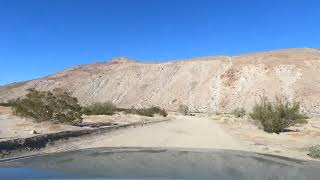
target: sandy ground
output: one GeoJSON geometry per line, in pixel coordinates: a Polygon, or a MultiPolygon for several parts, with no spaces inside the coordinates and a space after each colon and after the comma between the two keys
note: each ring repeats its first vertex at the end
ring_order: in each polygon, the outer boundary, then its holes
{"type": "Polygon", "coordinates": [[[23,138],[30,137],[34,136],[38,134],[52,133],[64,131],[69,130],[77,130],[82,128],[78,127],[68,125],[56,124],[48,122],[36,123],[29,119],[22,118],[12,115],[12,113],[11,108],[7,107],[4,107],[0,106],[0,141],[2,141],[14,138],[23,138]],[[34,130],[38,133],[37,134],[33,134],[30,132],[34,130]]]}
{"type": "Polygon", "coordinates": [[[52,152],[72,150],[87,148],[104,147],[177,147],[200,148],[227,149],[250,151],[284,156],[301,159],[311,159],[307,154],[307,150],[311,145],[315,145],[320,139],[319,134],[320,132],[317,126],[318,119],[311,119],[309,124],[292,127],[300,132],[293,132],[283,133],[279,135],[266,133],[260,129],[252,122],[246,118],[236,118],[231,115],[215,115],[211,116],[205,115],[199,115],[195,117],[175,115],[171,116],[172,121],[164,122],[145,126],[122,130],[110,133],[87,137],[74,139],[70,141],[57,143],[44,149],[42,152],[52,152]]]}
{"type": "Polygon", "coordinates": [[[228,134],[215,122],[206,118],[199,118],[184,116],[172,116],[173,120],[171,121],[165,122],[128,129],[118,131],[79,139],[71,141],[67,143],[56,144],[48,147],[43,152],[51,152],[98,147],[177,147],[200,148],[234,149],[245,150],[242,143],[228,134]]]}
{"type": "MultiPolygon", "coordinates": [[[[22,118],[13,115],[10,107],[6,107],[0,106],[0,141],[4,141],[9,139],[18,138],[25,138],[35,136],[41,134],[54,133],[64,131],[68,131],[84,129],[87,127],[80,127],[62,124],[58,124],[46,122],[37,123],[30,119],[22,118]],[[33,130],[36,131],[36,135],[32,133],[33,130]]],[[[118,113],[112,116],[102,115],[83,116],[83,123],[107,123],[120,124],[118,125],[124,124],[128,124],[136,122],[157,120],[161,120],[165,118],[161,117],[156,117],[154,118],[135,115],[118,113]]]]}
{"type": "MultiPolygon", "coordinates": [[[[290,128],[292,131],[279,134],[267,133],[260,129],[255,122],[248,117],[236,118],[232,115],[228,114],[217,115],[199,114],[195,116],[184,116],[174,113],[170,113],[166,119],[170,119],[170,121],[114,131],[102,134],[86,136],[56,142],[39,151],[31,153],[64,151],[100,147],[175,147],[198,148],[227,149],[250,151],[284,156],[302,159],[312,159],[307,155],[309,146],[317,145],[320,141],[320,118],[313,118],[308,120],[308,124],[297,125],[290,128]]],[[[81,128],[72,126],[52,124],[48,123],[35,123],[27,119],[22,119],[12,115],[10,109],[1,107],[0,110],[0,141],[12,138],[35,136],[30,134],[30,130],[34,129],[43,134],[81,128]]],[[[162,117],[156,117],[152,118],[133,115],[116,114],[112,116],[90,116],[84,117],[85,121],[90,123],[101,122],[110,122],[120,124],[141,121],[158,120],[165,119],[162,117]]]]}
{"type": "Polygon", "coordinates": [[[301,159],[312,159],[307,155],[309,147],[319,144],[320,140],[320,118],[312,118],[308,120],[308,124],[298,124],[288,129],[293,131],[278,134],[272,133],[267,133],[262,130],[253,120],[248,117],[236,118],[231,115],[220,115],[222,116],[210,117],[210,118],[218,123],[228,134],[237,139],[245,146],[242,147],[249,148],[245,151],[251,151],[270,154],[285,156],[290,157],[301,159]]]}

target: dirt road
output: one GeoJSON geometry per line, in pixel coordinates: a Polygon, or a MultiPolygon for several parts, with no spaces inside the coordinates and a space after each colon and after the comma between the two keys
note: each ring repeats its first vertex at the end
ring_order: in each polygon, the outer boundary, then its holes
{"type": "Polygon", "coordinates": [[[320,123],[319,119],[311,119],[308,124],[298,125],[291,128],[296,131],[278,134],[267,133],[260,129],[246,117],[238,119],[231,115],[220,115],[210,116],[203,114],[198,116],[187,116],[173,115],[170,121],[164,122],[132,128],[119,130],[103,134],[75,138],[65,141],[57,142],[39,151],[42,152],[55,152],[100,147],[172,147],[195,148],[228,149],[250,151],[277,155],[301,159],[312,160],[308,155],[308,148],[316,144],[320,141],[320,128],[320,123]]]}
{"type": "Polygon", "coordinates": [[[71,150],[86,148],[101,147],[177,147],[200,148],[232,149],[243,150],[247,149],[245,145],[239,139],[235,139],[222,129],[218,123],[207,118],[196,117],[176,116],[175,120],[134,128],[121,130],[105,134],[97,135],[79,139],[74,139],[68,142],[56,143],[55,145],[47,147],[43,152],[51,152],[71,150]]]}

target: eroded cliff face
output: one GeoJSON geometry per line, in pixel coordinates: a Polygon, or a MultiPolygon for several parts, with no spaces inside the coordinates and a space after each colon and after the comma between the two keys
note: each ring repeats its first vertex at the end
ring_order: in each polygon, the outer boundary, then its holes
{"type": "Polygon", "coordinates": [[[83,65],[62,71],[50,76],[31,81],[8,85],[0,88],[0,101],[5,101],[16,98],[25,94],[26,89],[33,88],[40,90],[52,90],[56,88],[61,88],[70,92],[79,99],[82,104],[89,104],[93,102],[102,102],[111,101],[119,106],[128,107],[136,107],[156,105],[175,111],[181,103],[188,105],[192,111],[207,112],[229,112],[238,107],[244,107],[249,111],[262,94],[273,98],[277,93],[291,100],[296,99],[302,102],[302,109],[311,115],[320,115],[320,49],[290,49],[230,57],[225,56],[200,58],[184,61],[179,61],[160,63],[141,63],[121,58],[109,62],[83,65]]]}

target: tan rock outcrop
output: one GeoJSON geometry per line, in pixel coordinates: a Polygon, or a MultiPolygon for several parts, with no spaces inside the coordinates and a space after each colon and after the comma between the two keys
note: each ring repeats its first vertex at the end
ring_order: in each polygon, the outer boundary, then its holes
{"type": "Polygon", "coordinates": [[[282,95],[291,100],[296,99],[301,101],[303,110],[312,115],[320,115],[320,49],[292,49],[258,53],[239,56],[222,56],[198,58],[189,60],[158,63],[145,63],[133,61],[126,58],[118,58],[108,62],[77,66],[46,77],[26,82],[11,84],[0,88],[0,102],[16,98],[25,94],[25,90],[29,88],[35,88],[39,90],[51,90],[57,88],[61,88],[70,92],[77,97],[82,104],[89,104],[93,102],[100,102],[111,101],[119,106],[128,107],[134,106],[138,107],[156,105],[172,110],[176,110],[180,104],[187,104],[191,111],[210,112],[228,112],[238,107],[243,107],[249,110],[258,99],[260,95],[266,95],[272,97],[276,94],[282,95]]]}

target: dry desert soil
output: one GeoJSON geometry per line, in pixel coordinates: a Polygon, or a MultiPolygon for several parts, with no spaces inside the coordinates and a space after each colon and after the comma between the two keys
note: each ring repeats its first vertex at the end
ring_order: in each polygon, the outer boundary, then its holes
{"type": "MultiPolygon", "coordinates": [[[[198,113],[193,116],[186,116],[175,113],[170,113],[166,118],[160,117],[147,118],[134,115],[121,115],[117,114],[112,116],[91,116],[85,117],[84,121],[91,122],[110,122],[122,124],[149,120],[149,121],[162,119],[167,121],[160,122],[153,124],[141,126],[136,126],[110,132],[89,135],[57,141],[49,144],[45,147],[35,151],[26,151],[14,155],[28,155],[42,153],[49,153],[99,147],[164,147],[168,148],[172,147],[191,148],[226,149],[249,151],[283,156],[301,159],[312,160],[308,155],[308,148],[320,141],[320,119],[316,118],[312,118],[308,120],[308,124],[297,125],[290,128],[293,131],[278,134],[272,133],[267,133],[258,127],[256,123],[247,116],[241,118],[237,118],[230,114],[224,114],[218,115],[212,114],[198,113]]],[[[29,134],[29,130],[34,129],[41,134],[59,132],[69,130],[77,130],[82,128],[72,126],[52,124],[48,123],[33,123],[31,119],[22,119],[11,114],[10,110],[6,107],[0,107],[0,137],[4,140],[12,138],[36,136],[40,134],[29,134]]]]}

